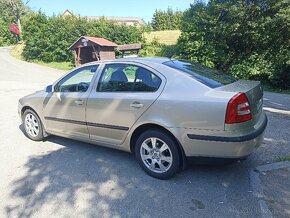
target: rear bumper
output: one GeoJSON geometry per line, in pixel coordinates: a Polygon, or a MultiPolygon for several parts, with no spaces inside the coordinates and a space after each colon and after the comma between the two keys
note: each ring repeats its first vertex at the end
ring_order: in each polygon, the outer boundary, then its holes
{"type": "Polygon", "coordinates": [[[252,153],[256,148],[260,146],[263,140],[264,132],[268,122],[267,118],[265,114],[263,114],[259,122],[255,125],[254,130],[249,133],[235,136],[229,134],[225,136],[222,132],[216,132],[217,136],[212,132],[207,132],[211,135],[207,135],[205,131],[204,134],[197,134],[191,130],[183,130],[183,133],[179,132],[182,140],[181,144],[184,150],[185,154],[187,158],[196,157],[204,157],[227,158],[240,159],[246,157],[252,153]]]}
{"type": "Polygon", "coordinates": [[[236,158],[225,158],[207,157],[188,157],[186,158],[187,164],[202,165],[223,165],[230,164],[247,159],[248,156],[244,157],[236,158]]]}
{"type": "Polygon", "coordinates": [[[243,142],[252,140],[258,137],[265,131],[267,124],[268,120],[266,115],[265,118],[260,128],[253,132],[249,134],[241,136],[230,136],[226,137],[220,136],[209,136],[203,135],[187,134],[187,135],[189,139],[200,140],[210,141],[223,142],[243,142]]]}

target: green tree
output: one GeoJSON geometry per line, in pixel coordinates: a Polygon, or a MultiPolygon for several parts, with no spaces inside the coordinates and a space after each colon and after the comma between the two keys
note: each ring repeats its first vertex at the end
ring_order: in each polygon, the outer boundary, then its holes
{"type": "Polygon", "coordinates": [[[10,45],[16,43],[16,37],[11,32],[8,28],[8,24],[4,19],[0,17],[0,46],[5,46],[10,45]]]}
{"type": "Polygon", "coordinates": [[[0,0],[0,17],[4,18],[7,21],[16,23],[21,33],[22,27],[21,22],[22,16],[24,16],[27,12],[29,10],[26,6],[29,2],[31,0],[26,0],[24,4],[22,0],[0,0]]]}
{"type": "Polygon", "coordinates": [[[20,31],[22,30],[21,21],[24,15],[29,11],[28,7],[26,7],[26,4],[30,1],[28,0],[24,3],[20,0],[0,0],[0,20],[1,18],[0,25],[0,46],[5,45],[7,45],[16,43],[16,38],[14,34],[10,33],[10,31],[8,31],[8,25],[12,23],[15,23],[18,27],[20,31]]]}
{"type": "Polygon", "coordinates": [[[174,11],[170,8],[168,8],[167,11],[157,10],[154,13],[152,19],[152,26],[155,31],[164,30],[175,30],[180,29],[180,25],[182,16],[183,16],[183,12],[179,11],[174,11]]]}
{"type": "Polygon", "coordinates": [[[204,65],[228,72],[239,78],[254,79],[269,81],[274,84],[284,88],[289,87],[290,81],[289,59],[290,55],[290,0],[252,0],[248,1],[242,0],[227,1],[215,0],[211,0],[206,4],[199,1],[194,3],[184,14],[182,21],[182,34],[178,42],[178,46],[181,57],[200,63],[204,65]]]}

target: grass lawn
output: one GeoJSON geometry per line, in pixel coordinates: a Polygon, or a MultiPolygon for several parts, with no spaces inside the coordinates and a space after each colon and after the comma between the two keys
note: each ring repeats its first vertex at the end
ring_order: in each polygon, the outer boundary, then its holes
{"type": "MultiPolygon", "coordinates": [[[[40,61],[31,61],[31,63],[34,63],[45,66],[57,69],[62,70],[68,71],[75,67],[74,66],[71,62],[51,62],[47,63],[40,61]]],[[[10,54],[14,57],[21,60],[24,60],[23,56],[22,58],[22,53],[24,48],[24,44],[23,42],[19,42],[11,51],[10,54]]]]}
{"type": "Polygon", "coordinates": [[[70,62],[51,62],[47,63],[39,61],[34,61],[31,63],[34,63],[49,67],[61,70],[68,71],[74,68],[74,65],[70,62]]]}
{"type": "Polygon", "coordinates": [[[160,43],[167,45],[172,45],[176,44],[179,37],[181,33],[181,31],[179,30],[167,30],[165,31],[160,31],[148,32],[144,34],[146,41],[150,43],[151,41],[152,43],[153,39],[157,39],[159,42],[160,43]]]}

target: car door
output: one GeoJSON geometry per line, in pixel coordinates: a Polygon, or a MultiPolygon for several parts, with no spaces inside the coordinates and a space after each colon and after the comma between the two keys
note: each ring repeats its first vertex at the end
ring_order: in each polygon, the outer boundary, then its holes
{"type": "Polygon", "coordinates": [[[89,97],[87,104],[87,122],[90,138],[96,141],[113,145],[121,144],[125,138],[129,130],[137,120],[153,103],[161,93],[165,83],[165,78],[159,73],[145,66],[139,64],[121,63],[108,63],[103,68],[102,72],[99,77],[98,82],[94,87],[89,97]]]}
{"type": "Polygon", "coordinates": [[[86,124],[86,105],[89,93],[91,89],[93,79],[95,75],[98,65],[94,65],[92,66],[87,66],[79,68],[70,73],[64,77],[58,82],[54,85],[53,89],[54,89],[50,96],[47,97],[44,103],[44,117],[47,131],[54,134],[87,139],[89,138],[88,130],[86,124]]]}

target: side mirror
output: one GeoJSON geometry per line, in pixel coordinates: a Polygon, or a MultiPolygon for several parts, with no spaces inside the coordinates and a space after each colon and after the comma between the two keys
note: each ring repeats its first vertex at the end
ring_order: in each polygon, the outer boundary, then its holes
{"type": "Polygon", "coordinates": [[[54,92],[53,91],[52,85],[50,85],[45,88],[45,92],[50,93],[54,92]]]}

